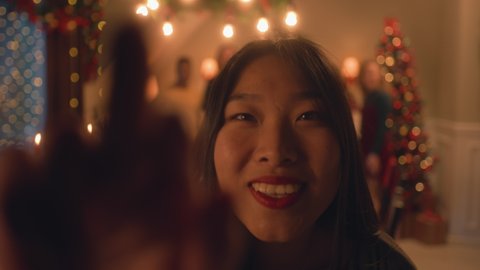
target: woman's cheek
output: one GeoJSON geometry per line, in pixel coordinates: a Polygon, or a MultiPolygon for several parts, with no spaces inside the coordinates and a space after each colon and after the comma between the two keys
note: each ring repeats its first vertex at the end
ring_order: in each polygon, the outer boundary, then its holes
{"type": "Polygon", "coordinates": [[[249,159],[248,153],[251,146],[252,137],[248,131],[234,128],[226,126],[220,130],[219,134],[218,134],[215,146],[214,157],[215,166],[217,169],[217,176],[220,178],[225,175],[231,178],[231,174],[235,174],[239,172],[243,166],[249,159]]]}

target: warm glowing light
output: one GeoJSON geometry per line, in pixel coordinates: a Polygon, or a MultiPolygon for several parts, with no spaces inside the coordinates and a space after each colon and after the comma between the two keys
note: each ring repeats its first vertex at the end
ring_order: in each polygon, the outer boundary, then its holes
{"type": "Polygon", "coordinates": [[[409,141],[408,146],[409,149],[413,151],[417,147],[417,143],[414,141],[409,141]]]}
{"type": "Polygon", "coordinates": [[[392,27],[388,26],[384,28],[384,30],[385,34],[390,35],[394,34],[392,33],[394,32],[392,27]]]}
{"type": "Polygon", "coordinates": [[[136,10],[136,14],[144,16],[148,16],[148,8],[144,5],[139,5],[136,10]]]}
{"type": "Polygon", "coordinates": [[[342,66],[342,72],[346,79],[353,79],[357,77],[359,72],[359,61],[354,57],[346,57],[348,58],[344,59],[342,66]]]}
{"type": "Polygon", "coordinates": [[[223,29],[223,36],[226,38],[232,38],[234,34],[234,29],[232,25],[230,24],[226,24],[223,29]]]}
{"type": "Polygon", "coordinates": [[[397,37],[393,38],[392,42],[395,47],[400,47],[401,45],[401,39],[397,37]]]}
{"type": "Polygon", "coordinates": [[[79,103],[78,99],[76,98],[71,98],[69,102],[70,107],[74,109],[78,107],[79,103]]]}
{"type": "Polygon", "coordinates": [[[399,157],[398,158],[398,162],[400,165],[404,165],[407,161],[406,157],[403,155],[399,157]]]}
{"type": "Polygon", "coordinates": [[[73,74],[72,72],[70,76],[70,80],[72,83],[76,83],[78,82],[80,78],[79,73],[75,72],[73,74]]]}
{"type": "Polygon", "coordinates": [[[68,0],[68,4],[74,6],[72,5],[76,5],[77,1],[78,0],[68,0]]]}
{"type": "Polygon", "coordinates": [[[388,56],[385,61],[386,65],[389,66],[393,66],[395,63],[395,61],[393,57],[389,56],[388,56]]]}
{"type": "Polygon", "coordinates": [[[160,5],[158,1],[156,0],[148,0],[147,3],[147,7],[151,10],[156,10],[158,9],[160,5]]]}
{"type": "Polygon", "coordinates": [[[433,164],[433,158],[432,157],[428,157],[424,160],[429,164],[427,165],[432,166],[433,164]]]}
{"type": "Polygon", "coordinates": [[[92,134],[93,132],[93,125],[90,123],[88,123],[87,128],[88,133],[92,134]]]}
{"type": "Polygon", "coordinates": [[[33,3],[36,4],[40,4],[41,2],[41,0],[33,0],[33,3]]]}
{"type": "Polygon", "coordinates": [[[423,160],[420,162],[420,168],[424,170],[428,169],[429,165],[427,161],[423,160]]]}
{"type": "Polygon", "coordinates": [[[263,17],[259,19],[256,27],[259,32],[264,33],[268,31],[269,27],[269,25],[268,20],[264,17],[263,17]]]}
{"type": "Polygon", "coordinates": [[[219,68],[218,64],[216,60],[212,58],[207,58],[203,60],[201,64],[201,73],[202,77],[206,80],[210,80],[214,78],[217,74],[219,70],[219,68]]]}
{"type": "Polygon", "coordinates": [[[185,5],[189,5],[192,4],[198,0],[180,0],[181,3],[185,5]]]}
{"type": "Polygon", "coordinates": [[[75,30],[77,26],[77,22],[73,20],[70,20],[67,24],[67,28],[70,32],[71,31],[75,30]]]}
{"type": "Polygon", "coordinates": [[[385,126],[388,128],[392,128],[394,123],[392,119],[391,118],[387,118],[385,121],[385,126]]]}
{"type": "Polygon", "coordinates": [[[71,47],[69,50],[69,54],[72,58],[77,56],[78,54],[78,49],[75,47],[71,47]]]}
{"type": "Polygon", "coordinates": [[[425,153],[427,150],[427,146],[425,144],[421,144],[418,146],[418,150],[422,153],[425,153]]]}
{"type": "Polygon", "coordinates": [[[294,11],[288,11],[285,18],[285,24],[289,26],[295,26],[297,23],[298,22],[297,17],[297,13],[294,11]]]}
{"type": "Polygon", "coordinates": [[[41,133],[37,133],[35,136],[34,141],[37,146],[39,146],[41,142],[42,137],[41,133]]]}
{"type": "Polygon", "coordinates": [[[238,0],[239,4],[239,8],[243,10],[244,11],[245,11],[251,8],[252,6],[253,0],[238,0]]]}
{"type": "Polygon", "coordinates": [[[404,125],[400,127],[399,132],[401,136],[406,136],[408,134],[408,130],[409,130],[407,126],[405,125],[404,125]]]}
{"type": "Polygon", "coordinates": [[[385,57],[382,55],[378,55],[380,56],[377,56],[376,60],[379,65],[383,65],[385,62],[385,57]]]}
{"type": "Polygon", "coordinates": [[[105,28],[106,22],[107,21],[100,21],[97,26],[100,31],[103,31],[104,26],[105,28]]]}
{"type": "Polygon", "coordinates": [[[418,192],[422,192],[424,189],[424,184],[420,182],[415,185],[415,190],[418,192]]]}
{"type": "Polygon", "coordinates": [[[43,84],[43,80],[41,78],[37,77],[36,76],[33,80],[33,82],[34,86],[39,87],[41,87],[43,84]]]}
{"type": "Polygon", "coordinates": [[[164,36],[171,36],[173,33],[173,25],[169,22],[167,21],[166,23],[165,21],[162,27],[163,32],[164,36]]]}
{"type": "Polygon", "coordinates": [[[146,94],[146,100],[149,102],[151,102],[155,100],[155,99],[158,95],[159,90],[158,88],[158,84],[157,80],[155,76],[150,76],[150,77],[147,82],[145,96],[146,94]]]}
{"type": "Polygon", "coordinates": [[[392,82],[394,79],[394,75],[392,73],[389,73],[385,74],[385,81],[390,82],[392,82]]]}
{"type": "Polygon", "coordinates": [[[416,128],[415,126],[412,130],[412,134],[415,136],[419,136],[421,132],[421,129],[420,128],[416,126],[416,128]]]}

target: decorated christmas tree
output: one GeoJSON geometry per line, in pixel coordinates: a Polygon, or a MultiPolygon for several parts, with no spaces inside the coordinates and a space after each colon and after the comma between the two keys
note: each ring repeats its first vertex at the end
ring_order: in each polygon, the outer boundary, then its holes
{"type": "Polygon", "coordinates": [[[432,168],[434,159],[430,154],[427,135],[424,130],[421,111],[422,103],[419,93],[414,67],[414,59],[408,47],[408,39],[402,35],[398,21],[394,19],[386,19],[384,29],[377,51],[376,60],[383,67],[385,81],[389,84],[392,91],[393,110],[385,124],[390,129],[393,138],[391,148],[394,154],[392,160],[395,164],[394,181],[392,204],[393,210],[390,217],[390,233],[394,234],[401,217],[409,213],[417,213],[421,211],[434,211],[433,202],[427,174],[432,168]]]}

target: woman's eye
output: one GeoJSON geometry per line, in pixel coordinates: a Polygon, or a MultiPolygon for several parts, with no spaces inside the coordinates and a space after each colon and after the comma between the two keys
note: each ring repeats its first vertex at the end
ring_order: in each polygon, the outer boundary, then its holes
{"type": "Polygon", "coordinates": [[[253,115],[246,113],[238,113],[233,115],[229,118],[232,120],[245,121],[255,121],[255,117],[253,115]]]}
{"type": "Polygon", "coordinates": [[[320,113],[315,111],[308,111],[310,112],[306,112],[300,115],[297,120],[303,120],[314,121],[318,121],[322,120],[322,117],[320,113]]]}

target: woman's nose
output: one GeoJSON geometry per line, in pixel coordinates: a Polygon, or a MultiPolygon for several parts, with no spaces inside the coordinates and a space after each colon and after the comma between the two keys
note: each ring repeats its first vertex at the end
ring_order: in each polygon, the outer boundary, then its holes
{"type": "Polygon", "coordinates": [[[296,162],[298,158],[299,153],[294,131],[288,124],[279,124],[263,125],[259,131],[257,141],[257,146],[255,156],[256,161],[274,166],[287,166],[296,162]]]}

